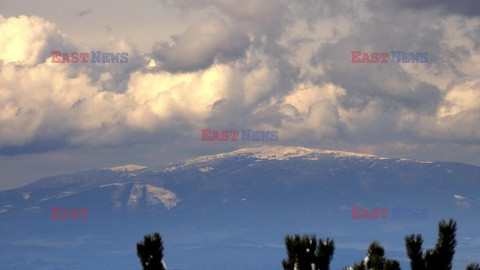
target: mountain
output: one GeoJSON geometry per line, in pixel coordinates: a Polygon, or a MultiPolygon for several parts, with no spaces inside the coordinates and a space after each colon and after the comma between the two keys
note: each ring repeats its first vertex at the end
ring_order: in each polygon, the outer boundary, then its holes
{"type": "Polygon", "coordinates": [[[334,237],[336,248],[331,269],[339,269],[365,257],[369,243],[377,239],[386,248],[386,256],[400,261],[403,269],[409,269],[403,237],[413,233],[421,233],[425,239],[424,248],[431,248],[436,241],[438,220],[452,218],[458,221],[457,242],[454,269],[464,269],[467,263],[480,260],[480,233],[478,229],[480,218],[480,167],[457,163],[424,161],[383,157],[348,152],[281,146],[264,146],[186,160],[152,168],[136,165],[119,166],[45,178],[20,188],[0,192],[0,265],[5,269],[141,269],[134,246],[145,234],[157,231],[164,235],[165,261],[169,269],[281,269],[281,260],[287,256],[282,240],[286,234],[301,233],[315,233],[321,238],[334,237]],[[371,210],[375,208],[389,210],[386,219],[352,219],[352,206],[371,210]],[[88,209],[87,219],[52,219],[52,207],[56,217],[62,217],[64,208],[70,216],[73,209],[88,209]]]}

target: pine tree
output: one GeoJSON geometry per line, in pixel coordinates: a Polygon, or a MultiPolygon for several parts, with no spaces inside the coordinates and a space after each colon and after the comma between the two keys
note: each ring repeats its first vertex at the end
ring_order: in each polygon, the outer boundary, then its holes
{"type": "Polygon", "coordinates": [[[384,250],[382,246],[376,241],[370,245],[367,255],[368,257],[367,267],[368,269],[379,270],[383,270],[384,265],[385,261],[384,254],[384,250]]]}
{"type": "Polygon", "coordinates": [[[159,233],[155,233],[152,235],[148,235],[144,236],[144,240],[137,243],[137,255],[140,259],[140,261],[144,270],[166,270],[162,260],[163,258],[163,243],[162,238],[159,233]]]}
{"type": "Polygon", "coordinates": [[[401,270],[399,262],[395,260],[386,259],[385,262],[384,266],[384,270],[401,270]]]}
{"type": "Polygon", "coordinates": [[[294,237],[288,236],[285,237],[285,243],[287,251],[287,260],[282,260],[282,264],[285,270],[293,270],[298,269],[303,270],[305,269],[307,254],[306,236],[301,237],[300,235],[296,234],[294,237]]]}
{"type": "Polygon", "coordinates": [[[407,254],[410,259],[410,264],[411,270],[425,270],[425,262],[423,256],[422,246],[423,242],[421,235],[413,235],[412,233],[412,235],[405,237],[406,246],[407,254]]]}
{"type": "Polygon", "coordinates": [[[333,239],[331,239],[327,238],[325,242],[321,239],[319,240],[318,249],[316,257],[316,270],[329,270],[330,268],[330,263],[333,258],[334,250],[334,243],[333,239]]]}
{"type": "Polygon", "coordinates": [[[320,270],[329,270],[330,261],[332,260],[334,251],[334,241],[328,238],[324,242],[321,238],[317,243],[316,235],[307,235],[301,236],[297,234],[297,235],[285,237],[285,243],[287,251],[287,259],[283,260],[282,263],[284,270],[313,270],[311,269],[320,270]]]}
{"type": "Polygon", "coordinates": [[[475,263],[471,263],[473,264],[468,265],[466,269],[467,270],[480,270],[480,265],[475,263]]]}
{"type": "Polygon", "coordinates": [[[317,247],[317,243],[316,236],[314,235],[310,235],[312,236],[305,235],[303,239],[306,251],[305,258],[302,262],[301,267],[300,269],[311,270],[312,270],[312,265],[315,266],[316,260],[316,254],[315,254],[317,247]]]}
{"type": "Polygon", "coordinates": [[[452,261],[455,253],[456,241],[455,236],[456,238],[456,222],[450,218],[448,225],[443,219],[439,224],[438,228],[439,232],[438,241],[435,247],[434,253],[436,253],[438,262],[440,268],[435,268],[435,270],[452,270],[452,261]]]}
{"type": "Polygon", "coordinates": [[[438,227],[438,238],[436,246],[432,249],[426,251],[424,255],[422,255],[422,247],[423,241],[421,235],[411,235],[405,238],[407,254],[410,259],[411,270],[451,270],[453,257],[455,252],[456,242],[455,238],[456,234],[456,222],[451,218],[447,224],[444,220],[440,220],[438,227]]]}
{"type": "Polygon", "coordinates": [[[358,264],[356,262],[353,267],[353,270],[365,270],[366,268],[366,266],[364,262],[363,261],[358,264]]]}
{"type": "MultiPolygon", "coordinates": [[[[438,239],[435,247],[424,252],[422,251],[423,240],[420,234],[407,236],[405,238],[406,251],[410,261],[411,270],[452,270],[452,265],[453,257],[455,253],[457,223],[451,218],[448,223],[442,219],[438,225],[438,239]]],[[[329,264],[333,257],[334,249],[334,244],[333,240],[328,239],[324,242],[321,238],[317,243],[315,235],[296,235],[293,237],[289,236],[285,237],[288,258],[282,261],[284,270],[329,270],[329,264]]],[[[359,263],[354,263],[353,267],[344,267],[343,270],[400,270],[400,265],[398,261],[385,258],[385,252],[382,246],[376,241],[369,246],[366,258],[359,263]]],[[[466,270],[480,270],[480,265],[475,262],[467,266],[466,270]]]]}
{"type": "MultiPolygon", "coordinates": [[[[398,261],[394,260],[387,259],[383,256],[385,255],[384,248],[376,241],[370,244],[367,254],[367,258],[359,263],[355,263],[352,270],[367,270],[365,269],[372,270],[400,270],[400,265],[398,261]]],[[[348,269],[347,267],[343,269],[348,269]]]]}
{"type": "MultiPolygon", "coordinates": [[[[295,243],[296,243],[294,239],[290,236],[286,236],[284,242],[285,240],[285,244],[287,251],[287,259],[282,261],[282,263],[284,270],[294,270],[297,259],[295,243]]],[[[294,236],[297,237],[297,236],[298,235],[294,236]]]]}

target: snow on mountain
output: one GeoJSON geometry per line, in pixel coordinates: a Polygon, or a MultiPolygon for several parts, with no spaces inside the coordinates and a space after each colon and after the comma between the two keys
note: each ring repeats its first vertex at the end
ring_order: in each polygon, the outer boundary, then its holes
{"type": "Polygon", "coordinates": [[[176,194],[170,191],[160,187],[157,187],[149,185],[145,185],[147,193],[147,199],[149,204],[151,205],[155,205],[159,203],[160,202],[168,209],[175,207],[180,200],[181,199],[177,198],[176,194]]]}
{"type": "Polygon", "coordinates": [[[480,205],[480,201],[474,200],[461,195],[455,194],[453,196],[455,200],[455,204],[460,208],[470,208],[471,204],[473,203],[479,205],[480,205]]]}
{"type": "Polygon", "coordinates": [[[146,166],[137,165],[133,164],[129,164],[120,166],[115,167],[107,168],[106,169],[118,172],[126,171],[130,172],[131,171],[135,171],[147,168],[146,166]]]}
{"type": "Polygon", "coordinates": [[[75,193],[69,191],[63,191],[65,192],[60,192],[60,193],[53,196],[45,197],[47,198],[42,198],[41,201],[45,201],[53,199],[58,199],[70,196],[75,193]]]}
{"type": "Polygon", "coordinates": [[[30,198],[30,194],[28,193],[22,193],[23,198],[26,200],[28,200],[30,198]]]}
{"type": "Polygon", "coordinates": [[[160,203],[164,205],[168,209],[175,207],[180,200],[176,195],[176,194],[168,190],[163,188],[150,185],[144,185],[137,183],[135,183],[130,193],[129,199],[127,205],[130,208],[136,207],[140,199],[144,196],[144,191],[146,194],[146,198],[148,205],[157,205],[160,203]]]}
{"type": "MultiPolygon", "coordinates": [[[[358,174],[362,179],[361,184],[365,185],[390,179],[383,179],[371,180],[377,177],[369,177],[369,171],[386,174],[397,166],[407,169],[414,164],[421,164],[437,168],[439,164],[408,159],[390,159],[373,155],[341,151],[314,149],[302,147],[284,146],[261,146],[263,147],[241,149],[230,152],[194,158],[154,168],[131,164],[69,175],[46,178],[18,189],[25,207],[30,207],[43,202],[79,196],[100,188],[116,209],[125,206],[131,209],[137,207],[140,200],[144,198],[149,206],[161,205],[168,209],[174,207],[182,200],[176,191],[172,190],[175,181],[165,182],[164,175],[180,175],[185,174],[187,169],[193,166],[194,170],[202,174],[208,175],[229,172],[223,172],[222,167],[231,166],[223,163],[226,159],[233,159],[245,161],[244,167],[233,166],[231,170],[255,170],[263,165],[256,164],[260,161],[269,161],[282,162],[284,171],[295,164],[288,161],[302,162],[302,171],[335,178],[346,173],[341,170],[352,170],[352,177],[358,174]],[[331,165],[318,171],[317,166],[323,163],[331,165]],[[364,168],[360,167],[358,173],[355,168],[359,166],[368,166],[364,168]],[[360,160],[364,160],[364,165],[358,165],[360,160]],[[325,163],[328,160],[335,163],[325,163]],[[311,164],[304,168],[305,164],[311,164]]],[[[214,181],[202,182],[195,181],[191,183],[203,189],[215,189],[215,186],[210,186],[214,181]]],[[[229,185],[229,179],[216,183],[225,188],[229,185]]],[[[453,173],[453,168],[443,166],[442,171],[449,173],[453,173]]],[[[196,172],[188,172],[194,176],[196,172]]]]}
{"type": "Polygon", "coordinates": [[[210,171],[214,169],[211,167],[206,167],[204,168],[199,168],[198,170],[201,172],[205,173],[210,171]]]}
{"type": "Polygon", "coordinates": [[[109,184],[101,185],[99,187],[103,188],[104,187],[108,187],[115,186],[120,187],[126,185],[123,183],[113,183],[109,184]]]}
{"type": "Polygon", "coordinates": [[[142,196],[143,192],[142,190],[144,187],[144,186],[137,183],[135,183],[130,193],[127,205],[131,208],[137,206],[139,200],[142,196]]]}
{"type": "Polygon", "coordinates": [[[287,146],[263,146],[256,148],[247,148],[225,153],[194,158],[186,160],[183,165],[186,166],[196,163],[200,163],[236,156],[243,156],[266,160],[288,160],[294,158],[302,158],[309,160],[316,160],[323,155],[330,155],[339,158],[349,157],[356,158],[377,159],[382,160],[386,158],[368,154],[331,150],[324,150],[301,147],[287,146]]]}

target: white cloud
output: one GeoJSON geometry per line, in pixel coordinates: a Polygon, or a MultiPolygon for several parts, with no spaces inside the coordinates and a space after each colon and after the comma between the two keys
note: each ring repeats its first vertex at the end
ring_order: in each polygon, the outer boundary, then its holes
{"type": "Polygon", "coordinates": [[[50,52],[46,51],[49,47],[58,48],[62,48],[63,37],[54,24],[42,18],[35,16],[28,17],[24,15],[17,17],[13,17],[5,18],[0,15],[0,57],[4,62],[4,64],[11,63],[30,65],[34,65],[44,60],[50,52]]]}
{"type": "Polygon", "coordinates": [[[337,135],[342,132],[344,124],[340,116],[338,108],[338,99],[346,93],[343,89],[332,84],[328,84],[321,86],[317,86],[310,84],[300,84],[290,93],[282,99],[279,111],[285,115],[282,136],[294,138],[300,133],[307,131],[310,135],[324,137],[329,137],[337,135]]]}
{"type": "Polygon", "coordinates": [[[199,121],[209,116],[211,112],[211,106],[220,99],[228,97],[230,78],[233,71],[229,66],[221,65],[216,65],[204,71],[174,74],[166,72],[152,73],[145,74],[140,72],[132,74],[126,94],[135,104],[131,111],[127,115],[127,120],[129,125],[145,128],[151,131],[158,120],[164,121],[176,117],[184,117],[184,120],[199,121]]]}
{"type": "Polygon", "coordinates": [[[439,112],[439,117],[443,117],[455,115],[464,112],[470,112],[475,113],[480,110],[480,79],[473,81],[469,81],[463,84],[454,87],[445,95],[444,99],[445,103],[440,107],[439,112]]]}

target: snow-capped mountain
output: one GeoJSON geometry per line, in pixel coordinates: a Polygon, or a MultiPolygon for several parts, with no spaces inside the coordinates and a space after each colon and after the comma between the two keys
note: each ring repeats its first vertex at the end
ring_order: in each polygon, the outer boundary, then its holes
{"type": "Polygon", "coordinates": [[[151,168],[133,164],[45,178],[20,188],[0,192],[0,249],[8,251],[0,256],[0,265],[7,265],[9,269],[140,269],[134,246],[145,234],[157,231],[164,235],[165,249],[165,260],[171,269],[281,269],[281,261],[284,257],[283,236],[294,233],[316,233],[320,238],[333,237],[336,243],[336,250],[331,269],[339,269],[363,258],[370,242],[377,240],[385,247],[388,257],[401,261],[403,268],[408,269],[403,239],[407,234],[420,233],[425,237],[425,248],[432,247],[436,238],[436,227],[441,218],[455,218],[458,222],[457,239],[459,243],[454,265],[460,269],[466,264],[480,258],[480,235],[478,231],[480,202],[480,168],[464,164],[388,158],[356,153],[283,146],[269,146],[200,157],[151,168]],[[384,219],[352,219],[352,207],[388,209],[393,213],[394,209],[427,210],[427,218],[408,214],[384,219]],[[64,209],[88,209],[87,219],[52,219],[52,206],[64,209]]]}

